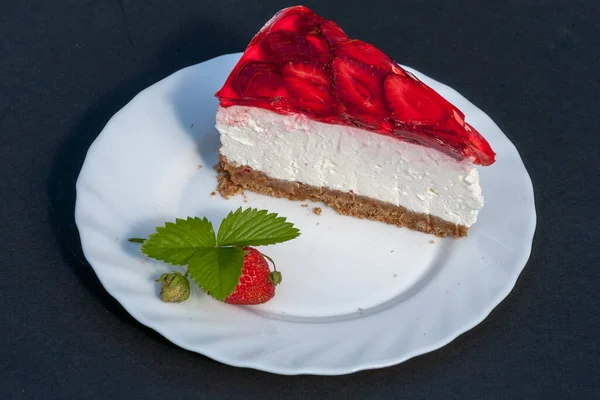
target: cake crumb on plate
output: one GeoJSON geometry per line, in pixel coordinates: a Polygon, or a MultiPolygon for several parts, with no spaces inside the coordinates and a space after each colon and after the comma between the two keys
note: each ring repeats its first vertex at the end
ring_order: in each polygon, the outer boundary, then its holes
{"type": "Polygon", "coordinates": [[[323,210],[319,207],[315,207],[313,210],[314,214],[319,215],[321,215],[322,211],[323,210]]]}

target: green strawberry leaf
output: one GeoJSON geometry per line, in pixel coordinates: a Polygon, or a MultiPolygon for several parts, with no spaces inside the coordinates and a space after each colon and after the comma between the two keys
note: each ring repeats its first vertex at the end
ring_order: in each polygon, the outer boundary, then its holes
{"type": "Polygon", "coordinates": [[[156,233],[150,235],[148,239],[144,241],[141,247],[141,251],[148,257],[169,263],[173,265],[186,265],[192,257],[200,250],[210,248],[214,248],[216,245],[215,233],[211,222],[206,219],[194,218],[189,217],[186,219],[176,219],[175,223],[171,222],[167,222],[164,227],[156,227],[156,233]]]}
{"type": "Polygon", "coordinates": [[[130,238],[129,242],[142,243],[141,248],[142,253],[151,258],[179,266],[188,265],[188,273],[196,284],[218,300],[225,300],[235,289],[239,281],[244,262],[245,252],[242,247],[276,244],[296,238],[300,234],[299,230],[284,218],[265,210],[249,209],[244,210],[240,209],[230,212],[221,224],[217,239],[211,222],[206,219],[194,218],[178,219],[174,222],[166,222],[165,226],[157,227],[155,233],[149,235],[148,239],[130,238]]]}
{"type": "Polygon", "coordinates": [[[188,270],[189,275],[196,283],[202,289],[218,300],[223,301],[234,291],[239,281],[244,262],[245,253],[242,249],[234,247],[226,248],[207,248],[197,250],[194,256],[189,259],[188,270]]]}
{"type": "Polygon", "coordinates": [[[260,210],[249,208],[243,211],[241,207],[234,212],[230,212],[222,222],[218,231],[217,242],[219,246],[255,246],[270,245],[287,241],[295,238],[300,235],[300,231],[284,218],[274,213],[270,213],[266,210],[260,210]]]}

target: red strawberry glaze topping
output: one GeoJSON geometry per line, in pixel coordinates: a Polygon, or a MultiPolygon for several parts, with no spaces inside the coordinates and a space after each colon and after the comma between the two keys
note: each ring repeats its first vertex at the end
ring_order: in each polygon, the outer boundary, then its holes
{"type": "Polygon", "coordinates": [[[433,148],[459,160],[468,160],[487,167],[495,162],[495,154],[486,140],[471,126],[464,121],[464,114],[432,89],[406,71],[375,47],[359,40],[351,40],[334,22],[324,19],[302,5],[281,10],[267,23],[251,41],[242,57],[231,73],[222,89],[216,93],[222,107],[242,105],[264,108],[282,114],[304,114],[315,120],[326,123],[353,126],[433,148]]]}

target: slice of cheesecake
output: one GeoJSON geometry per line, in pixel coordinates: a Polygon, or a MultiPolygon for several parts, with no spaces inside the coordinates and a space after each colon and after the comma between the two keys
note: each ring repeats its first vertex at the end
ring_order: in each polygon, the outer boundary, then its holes
{"type": "Polygon", "coordinates": [[[463,113],[372,45],[348,38],[336,24],[317,15],[306,7],[298,6],[281,10],[256,35],[216,96],[220,101],[215,124],[221,135],[219,192],[226,197],[245,189],[272,196],[293,199],[323,201],[341,214],[385,222],[436,235],[462,237],[475,222],[484,202],[475,164],[486,166],[495,162],[495,154],[485,139],[465,121],[463,113]]]}

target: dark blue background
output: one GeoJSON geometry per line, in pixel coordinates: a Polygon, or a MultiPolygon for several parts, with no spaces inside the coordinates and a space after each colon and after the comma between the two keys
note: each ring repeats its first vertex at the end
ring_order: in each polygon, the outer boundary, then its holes
{"type": "Polygon", "coordinates": [[[598,246],[600,87],[600,7],[597,0],[567,1],[427,1],[423,0],[315,1],[305,3],[324,16],[336,20],[349,35],[373,43],[395,59],[453,87],[489,114],[517,146],[534,183],[539,222],[531,258],[512,293],[483,323],[444,348],[391,368],[338,377],[286,377],[226,366],[177,347],[132,319],[103,289],[82,255],[73,216],[74,184],[87,149],[109,118],[141,90],[179,69],[222,54],[241,51],[252,36],[277,10],[292,3],[282,1],[128,0],[3,0],[0,4],[0,346],[0,397],[13,399],[94,398],[393,398],[600,398],[599,368],[600,263],[598,246]]]}

